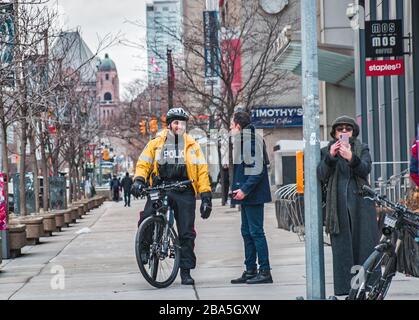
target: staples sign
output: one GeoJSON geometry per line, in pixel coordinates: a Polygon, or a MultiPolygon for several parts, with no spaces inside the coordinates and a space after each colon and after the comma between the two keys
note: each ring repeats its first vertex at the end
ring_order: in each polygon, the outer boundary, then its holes
{"type": "Polygon", "coordinates": [[[376,60],[366,61],[366,76],[397,76],[404,75],[404,59],[399,59],[397,60],[376,60]]]}

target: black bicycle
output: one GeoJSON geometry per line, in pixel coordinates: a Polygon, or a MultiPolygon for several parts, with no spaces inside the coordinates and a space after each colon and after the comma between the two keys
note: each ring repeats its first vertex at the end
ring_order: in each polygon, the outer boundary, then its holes
{"type": "Polygon", "coordinates": [[[391,209],[391,213],[387,214],[384,219],[384,226],[382,230],[382,237],[379,243],[375,248],[373,252],[366,260],[358,273],[353,280],[348,298],[350,300],[383,300],[388,292],[392,279],[397,272],[397,254],[403,243],[405,234],[412,236],[413,238],[417,238],[419,234],[419,216],[409,210],[403,205],[388,200],[385,196],[381,196],[368,186],[364,186],[361,188],[373,198],[366,197],[373,200],[378,204],[391,209]],[[394,245],[393,235],[397,236],[397,240],[394,245]]]}
{"type": "Polygon", "coordinates": [[[174,228],[174,212],[169,201],[168,192],[172,190],[179,190],[186,189],[194,181],[189,180],[180,182],[144,189],[141,197],[143,198],[147,196],[155,213],[142,221],[137,231],[135,247],[136,251],[136,257],[139,268],[146,281],[156,288],[165,288],[172,284],[178,274],[180,258],[180,246],[176,232],[174,228]]]}

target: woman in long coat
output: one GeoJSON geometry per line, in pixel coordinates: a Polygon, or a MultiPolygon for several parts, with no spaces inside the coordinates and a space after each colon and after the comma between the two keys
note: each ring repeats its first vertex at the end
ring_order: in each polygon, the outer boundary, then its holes
{"type": "Polygon", "coordinates": [[[359,127],[354,119],[344,116],[336,119],[332,126],[331,134],[332,138],[329,145],[321,150],[321,161],[317,169],[318,176],[322,183],[327,185],[325,226],[327,234],[330,234],[332,247],[334,287],[335,295],[348,295],[351,285],[351,280],[359,269],[353,267],[362,265],[366,258],[370,255],[378,241],[378,229],[374,202],[364,198],[360,191],[362,186],[368,183],[368,176],[371,170],[371,158],[368,146],[360,142],[357,138],[359,134],[359,127]],[[342,134],[349,136],[349,144],[340,138],[342,134]]]}

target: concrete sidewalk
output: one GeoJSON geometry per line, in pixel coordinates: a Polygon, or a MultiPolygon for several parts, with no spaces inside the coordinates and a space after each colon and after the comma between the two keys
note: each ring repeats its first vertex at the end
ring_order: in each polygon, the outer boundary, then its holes
{"type": "MultiPolygon", "coordinates": [[[[197,284],[193,287],[182,286],[178,278],[171,287],[164,289],[154,289],[142,278],[135,260],[134,242],[139,211],[144,206],[144,200],[133,201],[132,208],[124,208],[122,202],[117,203],[107,202],[99,208],[92,211],[78,223],[49,238],[41,238],[42,244],[37,246],[30,246],[23,249],[24,256],[13,260],[4,260],[0,272],[0,299],[137,299],[141,300],[150,299],[168,300],[173,299],[206,299],[210,300],[231,299],[294,299],[298,296],[306,296],[305,279],[305,254],[304,245],[295,234],[278,229],[273,204],[266,205],[265,229],[268,239],[274,283],[265,285],[230,285],[230,279],[239,276],[243,270],[243,247],[240,231],[240,215],[237,210],[219,206],[219,200],[214,200],[214,209],[210,219],[203,221],[197,213],[196,223],[197,237],[196,246],[197,268],[191,272],[197,284]],[[90,233],[75,234],[84,228],[90,228],[90,233]]],[[[388,299],[419,299],[419,279],[397,275],[390,288],[388,299]]],[[[325,247],[326,273],[326,296],[333,295],[330,247],[325,247]]]]}

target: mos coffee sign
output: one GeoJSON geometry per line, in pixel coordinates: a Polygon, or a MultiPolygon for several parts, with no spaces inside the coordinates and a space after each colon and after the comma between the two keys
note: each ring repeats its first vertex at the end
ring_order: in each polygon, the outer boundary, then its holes
{"type": "Polygon", "coordinates": [[[368,21],[365,22],[365,40],[366,58],[373,58],[401,56],[404,54],[403,45],[402,22],[401,18],[394,20],[368,21]]]}

